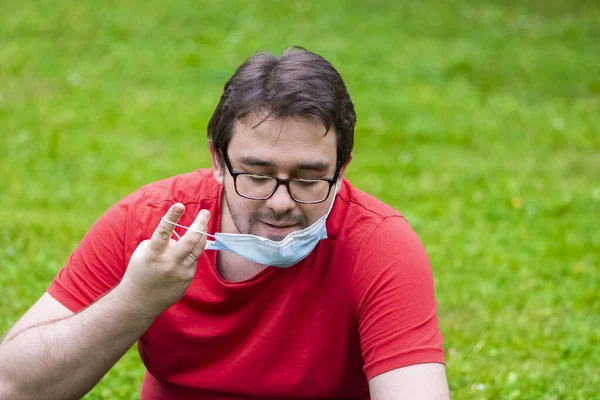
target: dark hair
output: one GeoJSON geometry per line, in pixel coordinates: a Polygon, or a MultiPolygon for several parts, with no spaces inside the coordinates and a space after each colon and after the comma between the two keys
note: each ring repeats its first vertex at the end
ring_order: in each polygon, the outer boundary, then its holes
{"type": "Polygon", "coordinates": [[[208,124],[207,135],[221,158],[232,137],[235,121],[257,112],[266,114],[262,121],[268,118],[303,117],[315,118],[324,124],[327,134],[332,126],[335,130],[337,145],[337,160],[339,164],[344,163],[349,159],[353,146],[356,116],[353,104],[342,77],[330,63],[319,55],[295,46],[287,49],[279,59],[268,53],[262,52],[256,53],[241,65],[225,85],[223,94],[208,124]]]}

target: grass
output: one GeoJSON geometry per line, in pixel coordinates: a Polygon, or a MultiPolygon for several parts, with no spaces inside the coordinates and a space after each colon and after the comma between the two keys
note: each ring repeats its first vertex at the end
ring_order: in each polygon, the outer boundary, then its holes
{"type": "MultiPolygon", "coordinates": [[[[428,249],[435,275],[440,323],[445,339],[449,382],[454,399],[600,399],[600,104],[600,8],[592,2],[536,1],[391,2],[383,0],[314,2],[124,1],[6,1],[0,5],[0,286],[0,331],[6,331],[42,293],[90,225],[114,202],[145,183],[210,164],[204,131],[226,80],[246,57],[258,49],[277,53],[295,43],[326,56],[343,74],[358,111],[355,156],[347,174],[355,185],[392,205],[406,215],[428,249]]],[[[91,399],[137,398],[144,369],[133,349],[86,398],[91,399]]]]}

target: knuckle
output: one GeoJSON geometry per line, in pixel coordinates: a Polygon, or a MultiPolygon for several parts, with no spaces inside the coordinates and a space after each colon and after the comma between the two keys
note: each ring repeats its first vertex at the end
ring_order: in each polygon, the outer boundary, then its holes
{"type": "Polygon", "coordinates": [[[191,283],[194,277],[194,275],[193,270],[187,268],[181,276],[181,282],[187,284],[191,283]]]}
{"type": "Polygon", "coordinates": [[[184,273],[179,276],[179,281],[182,283],[186,284],[192,281],[192,277],[194,276],[188,273],[184,273]]]}
{"type": "Polygon", "coordinates": [[[171,280],[178,277],[177,276],[178,272],[176,271],[178,270],[177,266],[171,263],[166,263],[160,270],[159,274],[161,279],[167,280],[171,280]]]}
{"type": "Polygon", "coordinates": [[[149,246],[149,241],[143,241],[138,247],[143,255],[144,255],[144,259],[149,262],[153,262],[157,260],[159,258],[160,254],[158,253],[149,246]]]}
{"type": "Polygon", "coordinates": [[[150,251],[146,251],[145,253],[144,251],[144,258],[145,260],[148,264],[156,262],[157,256],[154,252],[150,251]]]}
{"type": "Polygon", "coordinates": [[[171,267],[167,267],[163,269],[162,269],[160,274],[161,276],[161,278],[165,279],[172,278],[175,274],[175,269],[171,267]]]}
{"type": "Polygon", "coordinates": [[[157,231],[158,236],[163,240],[168,240],[171,236],[170,232],[165,229],[159,228],[157,231]]]}
{"type": "Polygon", "coordinates": [[[176,285],[182,284],[186,284],[190,283],[193,278],[193,274],[189,273],[185,267],[173,265],[163,270],[161,276],[162,279],[176,285]]]}
{"type": "Polygon", "coordinates": [[[197,241],[193,240],[186,240],[185,243],[185,245],[188,250],[192,250],[196,247],[197,241]]]}

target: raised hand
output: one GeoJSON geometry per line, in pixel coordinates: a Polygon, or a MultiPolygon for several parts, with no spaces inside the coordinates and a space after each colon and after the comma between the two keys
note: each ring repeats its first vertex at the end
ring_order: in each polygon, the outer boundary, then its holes
{"type": "Polygon", "coordinates": [[[172,223],[177,223],[184,212],[185,208],[182,204],[176,203],[169,209],[164,217],[167,221],[161,220],[151,238],[140,243],[133,254],[120,285],[130,293],[131,301],[144,302],[150,315],[156,316],[182,297],[190,285],[196,271],[197,259],[205,248],[206,236],[197,231],[205,232],[210,216],[209,210],[201,210],[187,232],[177,242],[171,238],[175,227],[172,223]]]}

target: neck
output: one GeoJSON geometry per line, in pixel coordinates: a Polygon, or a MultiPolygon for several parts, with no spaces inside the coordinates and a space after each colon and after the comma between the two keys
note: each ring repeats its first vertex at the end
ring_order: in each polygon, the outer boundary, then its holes
{"type": "Polygon", "coordinates": [[[266,266],[249,261],[237,255],[237,254],[225,251],[217,251],[216,266],[219,276],[224,280],[230,282],[241,282],[250,279],[255,276],[266,268],[266,266]]]}

